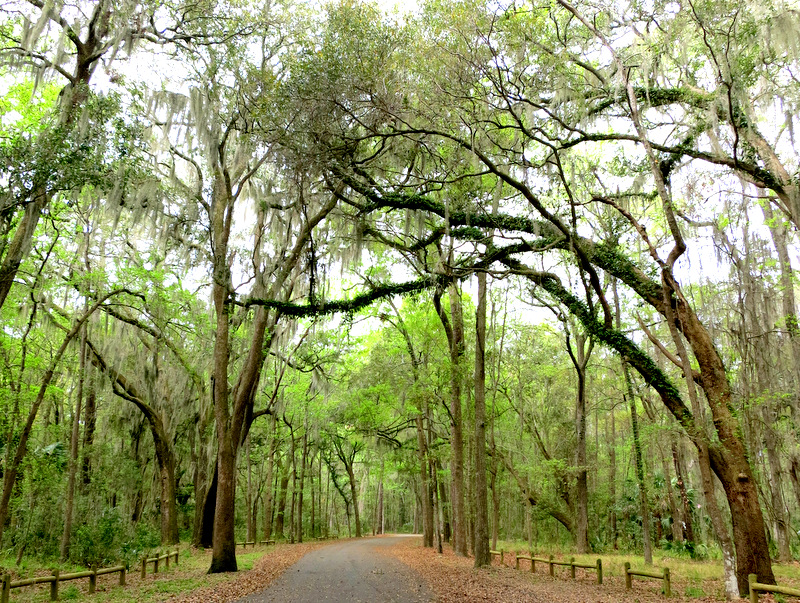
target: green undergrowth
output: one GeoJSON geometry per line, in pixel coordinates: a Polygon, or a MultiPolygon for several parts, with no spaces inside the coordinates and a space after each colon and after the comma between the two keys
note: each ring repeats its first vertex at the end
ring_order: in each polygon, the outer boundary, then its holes
{"type": "MultiPolygon", "coordinates": [[[[124,588],[117,585],[118,574],[98,579],[97,593],[88,595],[88,579],[81,579],[60,584],[59,600],[72,601],[123,603],[154,603],[164,601],[176,595],[197,589],[217,585],[235,580],[238,573],[208,575],[207,571],[211,561],[211,551],[191,549],[184,544],[181,548],[179,564],[176,568],[173,560],[167,570],[161,562],[157,578],[152,573],[152,564],[148,565],[147,580],[141,581],[139,565],[128,567],[127,584],[124,588]]],[[[15,567],[15,558],[0,558],[0,567],[7,573],[11,567],[15,579],[51,573],[53,569],[59,569],[62,574],[82,571],[88,568],[72,565],[47,564],[31,559],[22,561],[20,567],[15,567]]],[[[23,603],[36,603],[49,601],[50,584],[41,584],[12,590],[11,601],[23,603]]],[[[240,571],[250,571],[257,561],[276,547],[273,546],[257,546],[252,549],[237,551],[237,563],[240,571]]]]}

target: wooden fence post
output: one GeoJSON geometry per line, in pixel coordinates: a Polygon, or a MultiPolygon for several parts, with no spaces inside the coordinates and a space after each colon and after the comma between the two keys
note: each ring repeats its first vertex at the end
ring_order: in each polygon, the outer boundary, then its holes
{"type": "Polygon", "coordinates": [[[519,570],[519,564],[520,566],[519,559],[519,551],[515,551],[515,569],[518,570],[519,570]]]}
{"type": "MultiPolygon", "coordinates": [[[[758,603],[758,594],[754,588],[753,589],[753,585],[757,580],[757,574],[749,574],[748,577],[749,595],[750,599],[750,603],[758,603]]],[[[8,601],[5,598],[4,601],[8,601]]],[[[4,587],[5,589],[5,582],[4,587]]]]}
{"type": "Polygon", "coordinates": [[[500,554],[501,566],[505,566],[504,557],[504,551],[501,547],[500,552],[500,554]]]}
{"type": "Polygon", "coordinates": [[[0,593],[0,603],[9,603],[11,578],[10,574],[4,574],[2,580],[2,590],[0,593]]]}
{"type": "Polygon", "coordinates": [[[554,570],[553,559],[554,559],[553,555],[549,555],[549,573],[551,577],[554,577],[554,570]]]}
{"type": "Polygon", "coordinates": [[[603,581],[602,568],[602,562],[598,557],[596,565],[597,570],[597,583],[601,585],[602,585],[603,581]]]}
{"type": "Polygon", "coordinates": [[[175,565],[178,566],[179,564],[179,549],[176,549],[175,552],[175,565]]]}
{"type": "Polygon", "coordinates": [[[92,564],[91,570],[93,573],[89,577],[89,594],[93,594],[96,590],[97,572],[97,564],[92,564]]]}
{"type": "Polygon", "coordinates": [[[535,571],[535,564],[534,555],[533,551],[530,551],[531,563],[531,573],[534,573],[535,571]]]}
{"type": "Polygon", "coordinates": [[[58,601],[59,597],[59,578],[60,570],[56,569],[52,571],[54,579],[51,583],[50,596],[50,601],[58,601]]]}
{"type": "Polygon", "coordinates": [[[120,572],[119,582],[119,586],[125,587],[126,583],[126,568],[127,567],[123,566],[120,572]]]}
{"type": "Polygon", "coordinates": [[[671,586],[670,571],[668,567],[663,569],[664,593],[664,597],[671,597],[671,586]]]}
{"type": "Polygon", "coordinates": [[[630,563],[625,561],[624,565],[625,579],[626,589],[630,589],[632,588],[631,579],[630,572],[629,574],[630,568],[630,563]]]}
{"type": "Polygon", "coordinates": [[[141,567],[141,578],[142,580],[146,579],[146,573],[147,557],[142,558],[141,567]]]}
{"type": "Polygon", "coordinates": [[[168,569],[169,569],[170,565],[170,559],[171,555],[168,551],[166,554],[166,560],[165,558],[166,563],[165,568],[168,569]]]}
{"type": "Polygon", "coordinates": [[[159,561],[159,557],[157,553],[154,559],[154,569],[153,573],[156,574],[158,573],[159,561]]]}
{"type": "Polygon", "coordinates": [[[574,580],[576,577],[575,562],[575,558],[571,556],[570,561],[571,578],[574,580]]]}

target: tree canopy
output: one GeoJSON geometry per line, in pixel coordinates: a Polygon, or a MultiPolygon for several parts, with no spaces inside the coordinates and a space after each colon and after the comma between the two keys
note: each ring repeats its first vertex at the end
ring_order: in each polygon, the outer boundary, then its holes
{"type": "Polygon", "coordinates": [[[236,534],[248,540],[413,529],[423,532],[426,547],[445,541],[483,566],[498,536],[570,542],[579,551],[627,546],[651,558],[653,548],[720,550],[730,598],[746,592],[748,573],[773,583],[772,557],[789,562],[797,547],[800,470],[800,335],[795,298],[800,202],[796,145],[800,13],[781,2],[487,2],[483,0],[430,0],[407,12],[386,13],[370,2],[341,0],[319,7],[286,1],[261,3],[50,2],[14,0],[0,5],[0,385],[3,492],[0,498],[0,545],[85,561],[184,538],[213,547],[212,572],[236,570],[236,534]],[[118,527],[114,541],[96,548],[86,517],[99,514],[118,527]]]}

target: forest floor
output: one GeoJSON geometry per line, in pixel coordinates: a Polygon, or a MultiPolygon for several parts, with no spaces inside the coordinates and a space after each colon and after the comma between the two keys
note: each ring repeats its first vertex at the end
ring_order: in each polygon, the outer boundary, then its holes
{"type": "MultiPolygon", "coordinates": [[[[398,559],[419,573],[435,593],[439,603],[468,603],[490,601],[501,603],[617,603],[622,601],[640,603],[663,603],[667,601],[661,593],[662,581],[651,579],[643,580],[634,577],[631,590],[626,590],[622,567],[626,558],[621,556],[602,556],[604,565],[603,584],[597,585],[595,571],[576,569],[576,579],[572,581],[568,567],[556,567],[555,577],[549,577],[547,564],[536,563],[536,573],[531,573],[529,561],[521,561],[521,570],[515,570],[513,553],[505,552],[506,565],[501,565],[499,557],[493,556],[492,568],[477,570],[473,567],[474,559],[456,556],[450,547],[445,546],[441,555],[433,549],[421,547],[421,539],[408,539],[382,552],[398,559]]],[[[672,597],[668,600],[701,603],[725,601],[721,565],[710,562],[688,562],[680,560],[672,571],[672,597]],[[684,570],[693,566],[695,570],[682,573],[674,569],[684,570]]],[[[797,588],[800,584],[800,566],[794,563],[775,567],[779,583],[797,588]]],[[[759,600],[763,603],[772,603],[776,600],[770,595],[761,594],[759,600]]],[[[634,568],[645,569],[640,558],[638,563],[631,563],[634,568]]],[[[779,601],[799,601],[786,597],[779,601]]]]}
{"type": "MultiPolygon", "coordinates": [[[[638,603],[664,603],[660,581],[634,578],[632,590],[626,590],[622,565],[629,560],[634,568],[644,568],[640,558],[621,555],[600,555],[603,562],[603,585],[596,584],[595,571],[577,569],[576,580],[571,580],[568,567],[557,567],[555,578],[549,576],[546,564],[537,563],[536,573],[531,574],[529,562],[522,561],[520,570],[514,569],[513,554],[506,553],[504,567],[495,556],[491,568],[480,570],[473,569],[473,559],[456,556],[446,545],[443,555],[422,547],[420,537],[394,540],[394,546],[381,547],[377,554],[390,556],[417,572],[428,585],[439,603],[454,603],[488,601],[499,603],[616,603],[622,601],[638,603]]],[[[207,575],[211,557],[210,551],[184,548],[179,565],[155,575],[149,573],[144,581],[135,570],[128,572],[126,588],[117,587],[117,575],[98,577],[96,594],[88,595],[88,579],[61,584],[60,600],[81,600],[89,602],[140,603],[230,603],[263,590],[309,552],[346,541],[336,541],[272,545],[237,551],[240,573],[207,575]]],[[[724,601],[721,564],[713,561],[692,561],[679,558],[656,558],[655,568],[670,567],[672,578],[672,600],[700,603],[724,601]]],[[[49,586],[41,585],[12,590],[11,601],[23,603],[35,603],[49,601],[49,586]]],[[[779,584],[800,588],[800,563],[773,565],[779,584]]],[[[761,595],[760,602],[765,603],[776,601],[770,596],[761,595]]],[[[596,557],[585,556],[578,561],[591,563],[596,557]]],[[[50,574],[43,569],[33,574],[50,574]]],[[[798,601],[787,598],[779,601],[798,601]]]]}
{"type": "MultiPolygon", "coordinates": [[[[211,551],[200,549],[182,549],[179,566],[172,565],[153,576],[151,563],[146,578],[142,581],[138,569],[132,568],[127,574],[125,587],[118,587],[118,574],[98,576],[96,594],[88,595],[88,578],[60,584],[60,600],[80,600],[93,603],[159,603],[167,601],[178,603],[230,603],[248,595],[262,590],[308,553],[324,546],[330,542],[312,542],[299,544],[280,543],[268,546],[263,545],[245,550],[237,546],[237,561],[240,572],[210,575],[206,574],[211,562],[211,551]]],[[[11,601],[22,603],[36,603],[49,601],[49,584],[33,586],[11,590],[11,601]]],[[[23,573],[25,578],[31,575],[49,575],[50,571],[42,569],[23,573]]]]}

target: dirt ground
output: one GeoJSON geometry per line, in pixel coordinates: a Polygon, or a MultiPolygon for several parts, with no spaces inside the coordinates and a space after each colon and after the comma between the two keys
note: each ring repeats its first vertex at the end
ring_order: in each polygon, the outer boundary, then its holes
{"type": "MultiPolygon", "coordinates": [[[[477,570],[473,568],[473,559],[458,557],[447,547],[441,556],[433,550],[421,547],[421,537],[396,538],[385,536],[380,538],[282,546],[267,554],[255,564],[253,570],[244,572],[231,582],[201,589],[169,599],[177,603],[227,603],[241,600],[245,603],[276,601],[311,601],[315,603],[338,601],[435,601],[439,603],[467,603],[489,601],[496,603],[616,603],[621,602],[644,603],[667,603],[656,580],[634,581],[632,590],[626,590],[623,576],[604,576],[604,585],[597,585],[594,572],[577,572],[576,580],[570,580],[568,571],[562,568],[556,578],[550,578],[546,564],[537,564],[537,573],[531,574],[527,562],[523,562],[522,570],[501,566],[497,559],[491,568],[477,570]],[[355,566],[360,560],[366,563],[364,567],[367,582],[379,585],[363,593],[344,598],[331,598],[330,594],[338,589],[345,594],[349,584],[359,572],[355,569],[348,570],[348,564],[355,566]],[[274,590],[268,599],[265,593],[261,598],[247,596],[264,591],[274,581],[277,587],[282,579],[297,573],[306,554],[309,574],[304,579],[306,586],[292,586],[289,591],[274,590]],[[325,586],[313,576],[329,563],[335,568],[325,586]],[[384,565],[375,560],[379,557],[404,564],[409,570],[399,569],[394,564],[384,565]],[[409,598],[380,598],[380,593],[399,594],[408,593],[409,598]],[[302,592],[308,598],[290,599],[292,589],[302,592]],[[346,553],[349,543],[355,543],[355,556],[346,553]],[[398,585],[396,590],[386,589],[384,585],[398,585]]],[[[678,576],[673,576],[673,593],[669,601],[708,603],[721,601],[716,597],[693,598],[685,596],[686,586],[678,576]]],[[[761,595],[761,603],[775,603],[773,597],[761,595]]]]}
{"type": "MultiPolygon", "coordinates": [[[[625,590],[624,578],[604,577],[604,585],[596,585],[596,573],[578,570],[574,581],[569,578],[568,570],[561,569],[559,577],[550,578],[546,564],[537,564],[537,573],[531,575],[529,562],[522,561],[521,570],[502,566],[496,557],[492,568],[477,570],[473,567],[474,559],[456,556],[448,547],[441,556],[432,549],[426,549],[421,546],[421,539],[408,539],[383,552],[398,559],[419,573],[433,589],[439,603],[460,603],[490,601],[497,603],[617,603],[622,601],[640,603],[664,603],[668,601],[660,593],[658,581],[634,581],[632,590],[625,590]]],[[[678,589],[673,589],[673,594],[669,601],[691,601],[695,603],[716,601],[712,598],[702,599],[683,597],[678,589]]],[[[770,600],[763,596],[762,603],[770,600]]]]}

